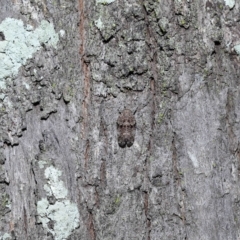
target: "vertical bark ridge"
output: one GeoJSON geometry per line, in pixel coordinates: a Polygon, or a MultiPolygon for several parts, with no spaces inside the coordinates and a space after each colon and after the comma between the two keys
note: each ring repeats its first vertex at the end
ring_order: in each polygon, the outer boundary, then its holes
{"type": "Polygon", "coordinates": [[[86,20],[84,8],[84,0],[79,0],[80,20],[80,24],[79,26],[81,42],[80,49],[81,65],[83,73],[84,83],[84,88],[83,93],[84,95],[82,105],[83,116],[82,129],[82,133],[83,139],[86,139],[88,130],[89,111],[89,107],[91,95],[90,70],[88,63],[87,64],[85,60],[84,62],[85,53],[86,33],[85,28],[86,20]]]}

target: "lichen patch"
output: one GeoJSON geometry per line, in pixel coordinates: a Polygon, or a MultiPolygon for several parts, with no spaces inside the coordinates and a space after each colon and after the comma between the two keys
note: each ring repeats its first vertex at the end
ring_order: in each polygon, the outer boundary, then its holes
{"type": "Polygon", "coordinates": [[[39,218],[39,222],[41,222],[44,228],[49,232],[53,234],[55,240],[59,240],[66,239],[70,236],[74,229],[76,229],[79,225],[79,212],[76,204],[71,202],[67,198],[68,192],[64,185],[63,181],[59,180],[59,178],[62,174],[62,172],[52,166],[45,169],[45,176],[48,181],[44,186],[44,190],[46,191],[46,195],[49,196],[53,195],[56,199],[56,202],[54,204],[50,204],[46,198],[42,198],[37,204],[37,210],[39,218]]]}
{"type": "Polygon", "coordinates": [[[116,0],[96,0],[96,3],[107,4],[109,4],[115,1],[116,0]]]}
{"type": "Polygon", "coordinates": [[[235,6],[235,0],[224,0],[226,5],[229,6],[230,10],[231,9],[235,6]]]}
{"type": "Polygon", "coordinates": [[[40,23],[39,27],[34,30],[32,26],[29,25],[25,26],[22,20],[11,18],[6,18],[0,25],[0,30],[1,36],[0,47],[0,70],[1,68],[0,77],[0,88],[5,88],[5,78],[16,76],[20,67],[26,63],[27,59],[31,58],[35,52],[41,48],[41,44],[44,44],[48,46],[52,46],[56,48],[59,38],[58,34],[55,32],[53,24],[48,22],[44,20],[40,23]]]}

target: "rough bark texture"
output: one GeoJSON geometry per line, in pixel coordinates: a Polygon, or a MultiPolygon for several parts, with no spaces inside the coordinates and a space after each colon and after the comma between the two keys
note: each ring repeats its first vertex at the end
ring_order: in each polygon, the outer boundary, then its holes
{"type": "Polygon", "coordinates": [[[165,240],[233,240],[240,239],[240,190],[239,186],[240,160],[239,134],[240,130],[240,96],[239,92],[240,62],[240,2],[232,0],[74,0],[1,0],[0,15],[0,133],[0,239],[45,239],[118,240],[122,239],[165,240]],[[130,109],[134,114],[136,121],[136,131],[134,143],[131,147],[120,148],[118,144],[117,119],[124,108],[130,109]]]}

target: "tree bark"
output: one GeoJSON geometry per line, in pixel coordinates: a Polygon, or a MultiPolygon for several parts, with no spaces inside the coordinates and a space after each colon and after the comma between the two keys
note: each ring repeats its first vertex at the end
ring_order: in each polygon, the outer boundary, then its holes
{"type": "Polygon", "coordinates": [[[0,239],[46,239],[117,240],[124,239],[163,240],[167,239],[210,240],[240,240],[240,190],[239,186],[240,160],[239,134],[240,98],[239,90],[240,64],[239,3],[234,0],[203,1],[193,0],[80,0],[76,1],[58,0],[2,0],[0,11],[0,158],[0,239]],[[118,145],[117,119],[124,109],[129,109],[136,119],[133,146],[118,145]]]}

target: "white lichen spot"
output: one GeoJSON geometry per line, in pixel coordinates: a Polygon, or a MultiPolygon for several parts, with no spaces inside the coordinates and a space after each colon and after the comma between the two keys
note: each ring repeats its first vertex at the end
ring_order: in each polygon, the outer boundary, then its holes
{"type": "Polygon", "coordinates": [[[5,105],[9,107],[10,108],[12,108],[12,103],[10,99],[8,99],[10,98],[6,96],[4,99],[4,101],[3,101],[5,105]]]}
{"type": "Polygon", "coordinates": [[[20,190],[23,191],[25,184],[20,184],[19,187],[20,190]]]}
{"type": "Polygon", "coordinates": [[[103,22],[102,21],[100,17],[99,19],[95,21],[95,26],[100,30],[104,28],[103,22]]]}
{"type": "Polygon", "coordinates": [[[240,43],[239,45],[235,45],[234,48],[234,49],[236,52],[236,53],[240,55],[240,43]]]}
{"type": "Polygon", "coordinates": [[[194,167],[197,168],[199,167],[199,163],[196,156],[194,155],[196,154],[194,154],[189,151],[188,152],[189,157],[192,162],[194,167]]]}
{"type": "Polygon", "coordinates": [[[232,163],[232,166],[231,170],[232,176],[234,181],[237,182],[238,178],[238,170],[236,166],[234,166],[236,165],[232,163]]]}
{"type": "Polygon", "coordinates": [[[45,199],[43,199],[39,201],[38,200],[37,207],[37,211],[39,215],[39,222],[41,222],[44,228],[48,229],[47,223],[49,222],[49,218],[47,216],[47,211],[49,204],[48,200],[44,198],[45,199]]]}
{"type": "Polygon", "coordinates": [[[47,162],[45,161],[40,161],[42,160],[38,161],[39,168],[42,169],[43,169],[45,164],[47,164],[47,162]]]}
{"type": "Polygon", "coordinates": [[[96,83],[96,87],[94,87],[94,95],[105,97],[107,97],[107,88],[105,84],[101,82],[97,84],[96,83]]]}
{"type": "Polygon", "coordinates": [[[55,204],[50,204],[46,198],[41,199],[37,204],[37,211],[39,216],[39,220],[42,224],[45,229],[53,234],[55,240],[59,240],[66,239],[70,236],[74,229],[76,229],[79,225],[79,212],[76,204],[72,203],[66,198],[68,193],[66,188],[64,186],[63,181],[59,180],[59,178],[63,173],[52,166],[49,166],[45,171],[45,176],[48,180],[48,184],[44,185],[44,189],[48,195],[52,194],[55,196],[56,200],[55,204]],[[48,223],[51,220],[54,224],[52,228],[49,228],[48,223]]]}
{"type": "Polygon", "coordinates": [[[28,83],[24,82],[23,83],[23,84],[28,91],[30,89],[30,85],[28,83]]]}
{"type": "Polygon", "coordinates": [[[66,36],[65,35],[65,31],[61,29],[59,32],[59,35],[62,37],[66,36]]]}
{"type": "Polygon", "coordinates": [[[134,142],[133,146],[139,151],[141,151],[141,146],[139,145],[137,141],[134,141],[134,142]]]}
{"type": "Polygon", "coordinates": [[[8,240],[12,239],[11,235],[7,233],[6,233],[1,237],[0,238],[2,240],[8,240]]]}
{"type": "Polygon", "coordinates": [[[24,24],[21,20],[10,18],[6,18],[0,25],[0,32],[2,32],[4,36],[4,40],[0,42],[0,70],[0,88],[5,88],[5,78],[10,77],[16,76],[20,67],[26,63],[27,59],[31,58],[33,54],[41,48],[41,44],[43,43],[48,46],[52,46],[56,48],[57,44],[59,40],[58,34],[55,32],[53,24],[48,22],[44,20],[40,23],[39,27],[34,30],[31,25],[24,26],[24,24]]]}
{"type": "Polygon", "coordinates": [[[32,25],[27,24],[26,29],[28,31],[32,31],[34,29],[32,25]]]}
{"type": "Polygon", "coordinates": [[[96,0],[96,3],[106,4],[106,5],[111,3],[115,1],[116,0],[96,0]]]}
{"type": "Polygon", "coordinates": [[[0,99],[3,100],[4,100],[4,99],[6,95],[2,93],[1,95],[0,93],[0,99]]]}
{"type": "Polygon", "coordinates": [[[53,194],[51,188],[46,184],[44,185],[44,189],[45,191],[47,196],[51,196],[53,194]]]}
{"type": "Polygon", "coordinates": [[[48,186],[49,186],[51,190],[53,195],[58,199],[67,197],[67,190],[64,186],[64,185],[63,181],[59,180],[59,178],[62,174],[61,171],[58,170],[52,166],[49,166],[45,171],[45,176],[48,180],[48,186]]]}
{"type": "Polygon", "coordinates": [[[48,45],[52,46],[56,46],[59,40],[58,34],[56,33],[55,32],[53,24],[51,24],[47,21],[43,20],[40,25],[34,32],[38,37],[38,41],[41,43],[46,43],[48,45]]]}
{"type": "Polygon", "coordinates": [[[230,10],[231,9],[235,6],[235,0],[224,0],[226,5],[229,6],[230,10]]]}
{"type": "Polygon", "coordinates": [[[65,239],[71,234],[73,230],[79,226],[79,214],[77,206],[68,200],[57,202],[53,205],[50,205],[47,200],[48,199],[43,199],[37,203],[37,211],[39,215],[39,219],[42,223],[44,228],[46,229],[53,234],[55,240],[60,240],[65,239]],[[48,223],[51,219],[54,223],[53,229],[48,228],[48,223]]]}

